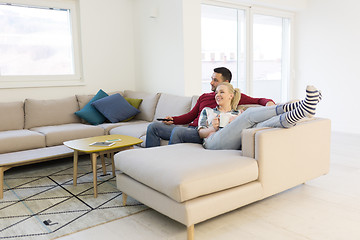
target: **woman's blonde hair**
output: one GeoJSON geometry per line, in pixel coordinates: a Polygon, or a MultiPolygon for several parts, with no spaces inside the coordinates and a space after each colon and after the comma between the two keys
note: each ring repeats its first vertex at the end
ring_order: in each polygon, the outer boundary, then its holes
{"type": "Polygon", "coordinates": [[[237,110],[238,105],[241,97],[241,93],[239,88],[234,88],[231,83],[225,82],[223,82],[218,85],[218,86],[223,85],[227,87],[230,93],[233,93],[234,96],[231,101],[231,106],[232,110],[237,110]]]}

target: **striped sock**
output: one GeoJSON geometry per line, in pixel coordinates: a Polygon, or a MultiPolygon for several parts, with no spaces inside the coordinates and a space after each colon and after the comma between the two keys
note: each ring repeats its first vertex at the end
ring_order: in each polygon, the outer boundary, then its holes
{"type": "MultiPolygon", "coordinates": [[[[293,110],[297,108],[302,104],[304,104],[305,100],[298,100],[294,102],[285,103],[283,106],[283,108],[284,112],[288,112],[293,110]]],[[[317,103],[321,101],[322,99],[322,95],[320,90],[318,90],[319,98],[318,96],[318,101],[317,103]]]]}
{"type": "MultiPolygon", "coordinates": [[[[285,116],[286,119],[288,123],[293,124],[294,124],[304,117],[313,117],[315,114],[316,110],[316,106],[321,99],[322,95],[320,98],[321,93],[313,86],[307,86],[306,91],[306,96],[305,100],[296,103],[288,106],[287,105],[286,109],[294,108],[293,109],[287,112],[285,116]],[[298,107],[295,107],[297,103],[298,107]]],[[[284,106],[284,110],[285,112],[285,107],[286,103],[284,106]]]]}
{"type": "MultiPolygon", "coordinates": [[[[301,101],[298,100],[294,102],[285,103],[283,106],[284,113],[285,112],[289,112],[300,106],[301,102],[301,101]]],[[[302,101],[304,101],[303,99],[302,101]]]]}

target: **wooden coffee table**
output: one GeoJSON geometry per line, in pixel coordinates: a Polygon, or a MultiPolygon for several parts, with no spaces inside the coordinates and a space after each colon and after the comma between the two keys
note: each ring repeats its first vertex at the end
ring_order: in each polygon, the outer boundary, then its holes
{"type": "Polygon", "coordinates": [[[104,154],[110,154],[112,165],[112,170],[113,176],[115,176],[114,153],[117,152],[133,148],[134,145],[142,143],[143,141],[137,138],[129,136],[123,135],[105,135],[101,136],[80,139],[68,141],[64,142],[64,145],[74,150],[74,155],[73,159],[74,163],[73,180],[73,185],[76,186],[77,184],[77,177],[78,157],[79,153],[86,153],[90,154],[91,158],[93,175],[94,195],[95,199],[97,196],[97,157],[100,156],[102,162],[102,166],[104,174],[106,174],[106,171],[104,158],[104,154]],[[92,146],[89,144],[96,142],[102,142],[115,139],[122,139],[119,141],[114,141],[115,144],[111,146],[92,146]]]}

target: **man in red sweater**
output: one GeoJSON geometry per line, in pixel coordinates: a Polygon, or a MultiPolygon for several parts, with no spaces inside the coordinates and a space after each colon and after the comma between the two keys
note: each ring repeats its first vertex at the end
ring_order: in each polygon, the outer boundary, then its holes
{"type": "MultiPolygon", "coordinates": [[[[146,147],[151,147],[160,146],[160,139],[169,140],[169,144],[184,143],[184,142],[191,143],[202,143],[203,140],[199,137],[197,129],[199,117],[202,110],[205,107],[215,108],[217,104],[215,100],[215,92],[219,83],[224,82],[231,82],[232,74],[227,68],[224,67],[214,68],[214,72],[212,75],[211,87],[213,92],[202,94],[197,101],[196,105],[188,113],[178,116],[169,116],[165,118],[170,121],[154,122],[149,125],[147,129],[146,140],[146,147]],[[176,126],[179,125],[183,125],[188,123],[190,127],[176,126]]],[[[275,105],[274,101],[270,99],[260,98],[253,98],[242,93],[240,100],[239,105],[250,104],[259,104],[265,106],[275,105]]]]}

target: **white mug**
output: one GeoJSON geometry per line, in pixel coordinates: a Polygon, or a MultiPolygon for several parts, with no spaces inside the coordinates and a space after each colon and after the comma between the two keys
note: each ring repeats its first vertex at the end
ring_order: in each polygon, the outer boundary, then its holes
{"type": "Polygon", "coordinates": [[[220,113],[219,122],[219,127],[223,128],[224,127],[229,123],[230,117],[228,114],[220,113]]]}

